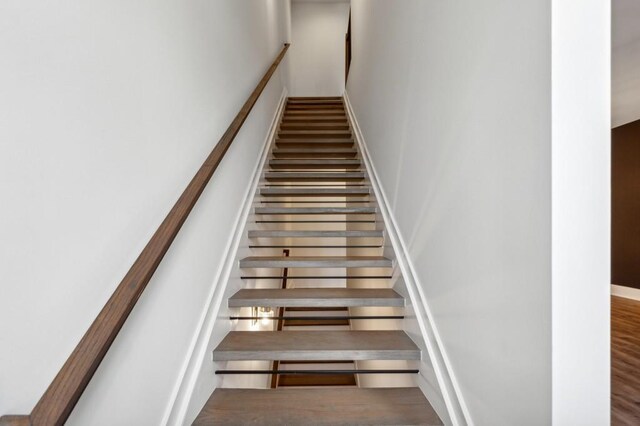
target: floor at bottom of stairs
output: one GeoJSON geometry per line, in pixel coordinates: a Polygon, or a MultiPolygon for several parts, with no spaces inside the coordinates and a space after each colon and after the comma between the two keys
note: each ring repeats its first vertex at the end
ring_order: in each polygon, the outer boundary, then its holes
{"type": "Polygon", "coordinates": [[[311,388],[307,389],[216,389],[195,421],[194,425],[358,425],[439,425],[443,424],[419,388],[311,388]]]}

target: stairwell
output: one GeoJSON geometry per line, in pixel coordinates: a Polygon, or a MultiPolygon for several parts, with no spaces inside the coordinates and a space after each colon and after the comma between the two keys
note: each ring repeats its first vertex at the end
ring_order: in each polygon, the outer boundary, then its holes
{"type": "Polygon", "coordinates": [[[269,322],[271,329],[256,331],[230,331],[213,351],[213,360],[221,365],[246,361],[269,362],[270,368],[262,370],[222,369],[219,374],[254,374],[271,378],[263,389],[217,387],[195,421],[196,425],[265,424],[415,424],[438,425],[442,422],[412,378],[418,371],[416,365],[423,355],[418,347],[400,327],[405,299],[389,287],[394,263],[385,244],[384,224],[379,217],[376,201],[351,130],[342,98],[289,98],[280,124],[275,143],[263,174],[262,184],[254,201],[254,216],[248,234],[252,256],[241,259],[239,266],[248,285],[228,299],[228,306],[240,312],[233,320],[269,322]],[[364,376],[403,376],[411,386],[393,387],[366,387],[364,376]],[[260,318],[256,312],[270,313],[260,318]]]}

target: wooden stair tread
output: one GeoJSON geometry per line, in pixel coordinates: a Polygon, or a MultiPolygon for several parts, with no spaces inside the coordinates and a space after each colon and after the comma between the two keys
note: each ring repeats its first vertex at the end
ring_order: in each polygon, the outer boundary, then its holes
{"type": "Polygon", "coordinates": [[[278,133],[279,138],[304,138],[313,137],[322,139],[323,138],[342,138],[351,139],[352,135],[351,131],[347,130],[280,130],[278,133]]]}
{"type": "Polygon", "coordinates": [[[273,150],[273,154],[286,153],[299,153],[320,154],[324,154],[328,153],[335,154],[355,154],[358,152],[353,148],[339,148],[317,147],[313,147],[309,147],[299,148],[277,148],[273,150]]]}
{"type": "Polygon", "coordinates": [[[316,138],[318,139],[310,138],[304,138],[296,139],[294,138],[276,139],[276,144],[303,144],[309,146],[320,145],[324,145],[333,143],[340,144],[344,144],[348,143],[353,144],[354,140],[349,137],[344,138],[316,138]]]}
{"type": "Polygon", "coordinates": [[[250,307],[254,306],[275,307],[317,307],[350,306],[401,307],[405,306],[405,299],[392,289],[363,289],[341,288],[295,288],[293,289],[241,289],[228,300],[228,307],[250,307]]]}
{"type": "Polygon", "coordinates": [[[342,100],[342,96],[292,96],[287,98],[288,101],[293,100],[325,100],[323,99],[330,100],[342,100]]]}
{"type": "Polygon", "coordinates": [[[248,230],[248,237],[251,238],[327,238],[380,238],[384,235],[382,230],[297,230],[248,230]]]}
{"type": "Polygon", "coordinates": [[[309,187],[295,187],[291,188],[283,187],[276,187],[260,188],[260,195],[271,196],[278,195],[276,196],[306,195],[310,196],[329,195],[370,195],[371,190],[367,187],[359,187],[337,187],[333,188],[327,187],[323,188],[309,187]]]}
{"type": "Polygon", "coordinates": [[[389,330],[376,330],[358,331],[348,330],[326,331],[230,331],[213,352],[213,361],[238,360],[336,360],[340,359],[361,360],[420,360],[420,350],[410,338],[403,331],[389,330]]]}
{"type": "Polygon", "coordinates": [[[283,116],[282,123],[299,123],[304,122],[315,123],[334,122],[338,122],[347,123],[347,117],[342,114],[337,114],[330,116],[286,116],[288,115],[283,116]]]}
{"type": "Polygon", "coordinates": [[[193,424],[197,426],[214,425],[244,425],[248,424],[271,425],[333,425],[338,426],[355,425],[416,425],[439,426],[443,424],[434,410],[419,388],[329,388],[307,389],[219,389],[214,391],[193,424]]]}
{"type": "Polygon", "coordinates": [[[332,109],[332,108],[344,110],[344,104],[340,101],[325,101],[317,100],[315,101],[310,100],[306,101],[292,101],[287,103],[286,108],[287,110],[308,109],[322,109],[327,108],[332,109]]]}
{"type": "Polygon", "coordinates": [[[250,256],[240,260],[240,268],[333,268],[348,267],[352,268],[367,267],[393,267],[393,260],[380,256],[291,256],[287,257],[281,256],[250,256]]]}
{"type": "Polygon", "coordinates": [[[360,165],[361,163],[359,159],[348,159],[344,160],[328,159],[310,159],[288,160],[277,160],[273,159],[275,160],[270,160],[270,164],[285,164],[298,165],[315,164],[315,163],[328,165],[332,164],[341,165],[360,165]]]}
{"type": "Polygon", "coordinates": [[[361,180],[365,178],[364,172],[306,172],[302,171],[292,172],[280,171],[282,172],[265,172],[265,179],[270,180],[276,180],[280,181],[284,180],[295,181],[310,181],[314,180],[321,181],[342,181],[361,180]]]}
{"type": "Polygon", "coordinates": [[[266,215],[328,215],[361,214],[374,214],[378,211],[376,207],[255,207],[255,214],[266,215]]]}
{"type": "Polygon", "coordinates": [[[342,99],[328,99],[324,98],[306,99],[294,99],[290,98],[287,100],[287,104],[292,105],[296,105],[300,104],[304,105],[309,104],[338,104],[343,105],[342,99]]]}
{"type": "Polygon", "coordinates": [[[297,123],[282,122],[280,128],[282,130],[348,130],[349,126],[346,122],[342,123],[309,123],[305,122],[297,123]]]}
{"type": "Polygon", "coordinates": [[[318,110],[305,110],[285,109],[285,116],[290,115],[332,115],[345,114],[344,110],[334,110],[330,109],[322,110],[324,109],[318,110]]]}
{"type": "Polygon", "coordinates": [[[357,155],[357,151],[352,149],[336,149],[316,150],[316,151],[304,148],[298,149],[279,149],[272,152],[274,158],[281,159],[315,159],[319,158],[334,159],[354,159],[357,155]]]}

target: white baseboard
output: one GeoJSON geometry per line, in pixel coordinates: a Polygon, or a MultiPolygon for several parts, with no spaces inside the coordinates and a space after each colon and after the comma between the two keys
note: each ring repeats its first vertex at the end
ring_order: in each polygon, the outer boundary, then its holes
{"type": "Polygon", "coordinates": [[[345,91],[344,98],[347,112],[353,128],[355,138],[358,144],[368,171],[371,183],[378,202],[388,236],[397,258],[396,260],[402,274],[412,303],[414,307],[421,333],[426,345],[450,419],[453,425],[469,425],[473,424],[448,358],[435,324],[424,293],[408,253],[407,247],[398,228],[397,223],[389,207],[388,200],[380,184],[379,178],[368,151],[366,144],[349,99],[347,91],[345,91]]]}
{"type": "Polygon", "coordinates": [[[217,272],[196,330],[180,374],[162,421],[162,425],[183,425],[194,389],[203,364],[207,358],[207,350],[214,326],[231,272],[236,265],[236,255],[248,217],[251,211],[254,196],[261,177],[261,172],[267,159],[271,142],[274,139],[287,97],[286,87],[282,93],[271,123],[269,131],[263,143],[260,156],[256,162],[252,174],[252,178],[244,194],[244,202],[235,221],[232,232],[226,246],[224,258],[217,272]]]}
{"type": "Polygon", "coordinates": [[[640,289],[619,285],[611,284],[611,295],[640,301],[640,289]]]}

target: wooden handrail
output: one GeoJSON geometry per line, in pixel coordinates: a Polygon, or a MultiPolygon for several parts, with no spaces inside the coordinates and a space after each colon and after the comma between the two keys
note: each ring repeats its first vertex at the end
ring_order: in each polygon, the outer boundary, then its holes
{"type": "Polygon", "coordinates": [[[30,415],[16,416],[3,416],[0,420],[0,425],[24,426],[61,425],[65,422],[154,273],[234,139],[290,46],[286,43],[278,56],[262,78],[221,138],[125,276],[34,408],[30,415]]]}

